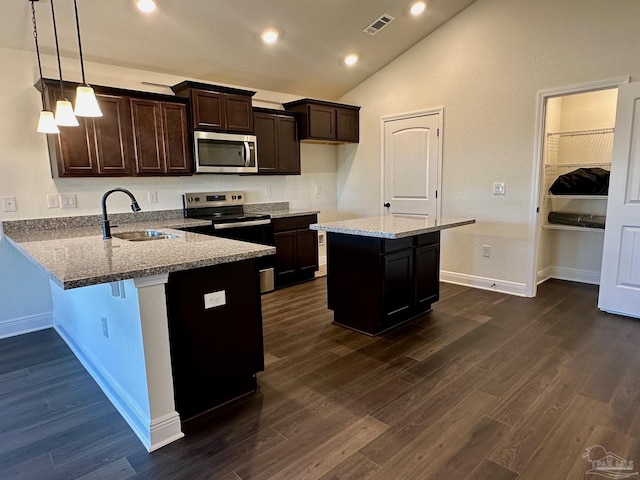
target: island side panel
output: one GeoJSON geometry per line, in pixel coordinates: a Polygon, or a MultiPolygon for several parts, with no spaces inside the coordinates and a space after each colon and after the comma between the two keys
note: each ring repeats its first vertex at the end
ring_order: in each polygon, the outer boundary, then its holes
{"type": "Polygon", "coordinates": [[[261,305],[257,262],[253,259],[244,261],[170,274],[166,289],[167,293],[171,355],[174,377],[176,407],[182,419],[191,425],[197,425],[198,416],[204,417],[208,411],[226,402],[256,389],[256,373],[264,370],[264,359],[261,305]],[[205,308],[205,298],[206,294],[215,294],[217,307],[205,308]]]}

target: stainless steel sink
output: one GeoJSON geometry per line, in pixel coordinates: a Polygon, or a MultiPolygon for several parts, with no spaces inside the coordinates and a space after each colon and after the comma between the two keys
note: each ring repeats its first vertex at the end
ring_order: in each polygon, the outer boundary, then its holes
{"type": "Polygon", "coordinates": [[[131,241],[142,241],[157,240],[178,238],[179,235],[167,233],[155,230],[144,230],[140,231],[133,231],[131,232],[115,233],[111,236],[121,239],[131,241]]]}

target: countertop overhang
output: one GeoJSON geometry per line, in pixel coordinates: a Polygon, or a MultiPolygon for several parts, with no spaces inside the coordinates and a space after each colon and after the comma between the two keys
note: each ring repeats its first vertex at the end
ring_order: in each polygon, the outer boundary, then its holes
{"type": "Polygon", "coordinates": [[[442,218],[438,220],[433,217],[426,216],[393,214],[395,215],[380,216],[313,224],[309,227],[313,230],[321,230],[333,233],[389,239],[396,239],[434,232],[475,223],[475,219],[464,219],[442,218]]]}
{"type": "Polygon", "coordinates": [[[44,230],[5,231],[4,235],[15,247],[46,272],[53,281],[63,289],[67,289],[198,268],[239,261],[275,254],[274,247],[181,231],[180,228],[211,224],[203,221],[182,218],[130,223],[120,223],[120,227],[112,227],[112,234],[150,229],[178,235],[177,238],[137,242],[115,238],[104,240],[99,226],[91,227],[50,229],[44,230]]]}

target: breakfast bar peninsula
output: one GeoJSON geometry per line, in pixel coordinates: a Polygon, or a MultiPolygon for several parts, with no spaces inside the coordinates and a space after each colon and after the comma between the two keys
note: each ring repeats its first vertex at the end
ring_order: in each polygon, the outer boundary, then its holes
{"type": "Polygon", "coordinates": [[[309,228],[327,231],[327,272],[328,308],[334,311],[334,323],[371,335],[379,334],[430,310],[432,303],[436,302],[439,298],[440,230],[476,223],[474,219],[459,220],[409,215],[388,215],[383,216],[314,224],[309,228]]]}

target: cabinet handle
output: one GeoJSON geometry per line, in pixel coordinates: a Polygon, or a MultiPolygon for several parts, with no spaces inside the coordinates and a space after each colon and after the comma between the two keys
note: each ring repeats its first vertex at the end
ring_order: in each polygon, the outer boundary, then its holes
{"type": "Polygon", "coordinates": [[[388,208],[392,205],[388,202],[386,204],[385,202],[383,206],[387,208],[388,208]]]}

